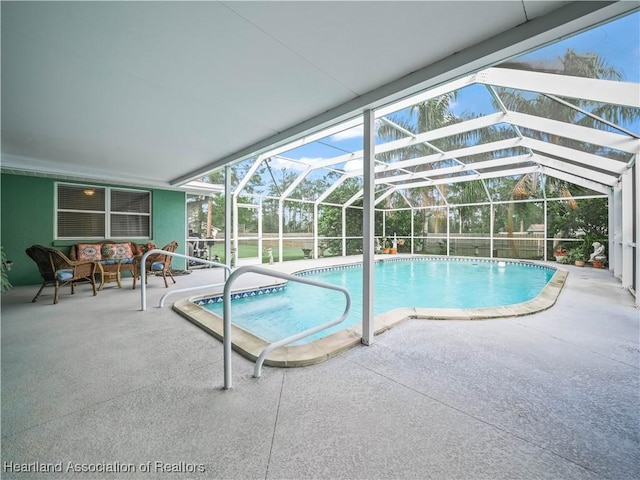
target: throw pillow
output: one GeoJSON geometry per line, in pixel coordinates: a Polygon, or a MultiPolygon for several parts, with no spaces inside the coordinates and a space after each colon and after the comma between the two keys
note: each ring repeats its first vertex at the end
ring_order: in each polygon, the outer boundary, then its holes
{"type": "Polygon", "coordinates": [[[110,244],[111,256],[109,257],[118,260],[129,258],[133,256],[132,248],[130,243],[119,243],[117,244],[110,244]]]}
{"type": "Polygon", "coordinates": [[[77,259],[80,260],[98,261],[102,259],[101,254],[102,244],[84,244],[80,243],[82,244],[78,244],[77,251],[77,259]]]}

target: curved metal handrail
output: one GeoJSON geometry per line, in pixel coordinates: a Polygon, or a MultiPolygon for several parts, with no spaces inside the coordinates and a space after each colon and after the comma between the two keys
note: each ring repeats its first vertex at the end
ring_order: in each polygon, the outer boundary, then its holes
{"type": "Polygon", "coordinates": [[[344,313],[339,318],[307,330],[273,343],[264,349],[257,359],[254,369],[254,377],[259,377],[262,365],[266,357],[271,351],[340,323],[347,318],[351,305],[351,298],[349,293],[345,288],[309,279],[288,274],[257,266],[243,266],[235,270],[226,281],[223,299],[223,340],[224,362],[224,389],[232,389],[231,362],[231,288],[236,279],[246,273],[252,272],[287,280],[342,292],[345,296],[346,302],[344,313]]]}
{"type": "MultiPolygon", "coordinates": [[[[146,260],[149,255],[158,253],[176,257],[183,258],[216,267],[221,267],[225,269],[226,273],[230,273],[231,269],[229,266],[216,262],[211,261],[174,252],[170,252],[160,249],[152,249],[144,253],[140,262],[141,294],[141,310],[146,311],[146,270],[145,266],[146,260]]],[[[201,287],[191,287],[186,289],[174,290],[165,294],[160,300],[160,307],[164,306],[164,301],[165,297],[172,293],[175,293],[198,289],[199,288],[205,288],[205,286],[201,287]]],[[[223,285],[221,283],[208,286],[210,287],[223,285]]]]}

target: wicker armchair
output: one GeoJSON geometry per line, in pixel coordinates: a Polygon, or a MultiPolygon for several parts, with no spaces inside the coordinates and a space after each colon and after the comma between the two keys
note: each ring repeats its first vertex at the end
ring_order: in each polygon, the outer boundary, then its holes
{"type": "Polygon", "coordinates": [[[38,267],[41,275],[43,279],[43,283],[32,302],[36,302],[38,297],[46,285],[52,285],[55,287],[53,304],[58,303],[59,291],[60,287],[70,284],[72,295],[74,292],[75,284],[79,282],[88,282],[91,284],[94,296],[97,294],[94,273],[95,275],[96,264],[91,261],[73,261],[66,257],[63,253],[56,249],[39,245],[34,245],[25,250],[27,255],[34,260],[38,267]]]}
{"type": "MultiPolygon", "coordinates": [[[[159,253],[148,255],[145,264],[145,271],[146,273],[145,284],[148,283],[148,279],[151,274],[162,274],[166,288],[168,288],[167,275],[171,278],[175,285],[176,282],[171,271],[172,256],[159,253]]],[[[133,289],[135,289],[137,278],[140,278],[140,267],[141,257],[137,257],[135,261],[135,274],[133,278],[133,289]]],[[[161,250],[169,252],[175,252],[179,244],[175,240],[161,248],[161,250]]]]}

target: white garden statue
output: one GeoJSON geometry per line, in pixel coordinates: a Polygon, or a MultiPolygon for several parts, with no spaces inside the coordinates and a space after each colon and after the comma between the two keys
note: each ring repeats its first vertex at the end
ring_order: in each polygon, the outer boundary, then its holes
{"type": "Polygon", "coordinates": [[[598,242],[594,242],[592,245],[593,249],[594,247],[594,252],[590,255],[589,262],[593,262],[594,260],[598,261],[602,261],[606,260],[606,256],[604,254],[605,248],[602,244],[598,242]]]}

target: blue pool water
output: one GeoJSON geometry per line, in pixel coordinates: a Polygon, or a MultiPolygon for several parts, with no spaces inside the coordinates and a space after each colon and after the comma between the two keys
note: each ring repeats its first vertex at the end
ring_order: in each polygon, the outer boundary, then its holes
{"type": "MultiPolygon", "coordinates": [[[[501,306],[524,302],[535,298],[553,275],[554,269],[518,263],[501,263],[490,261],[416,259],[404,261],[379,261],[375,266],[374,315],[401,307],[444,308],[472,308],[501,306]]],[[[233,300],[231,308],[233,323],[270,342],[276,341],[319,324],[332,320],[342,315],[345,307],[345,299],[342,293],[293,282],[289,282],[284,291],[242,299],[233,300]]],[[[361,322],[362,302],[362,265],[337,267],[304,274],[306,277],[347,288],[352,298],[351,314],[343,323],[305,339],[301,343],[310,342],[351,325],[361,322]]],[[[222,316],[222,302],[203,305],[209,310],[222,316]]]]}

